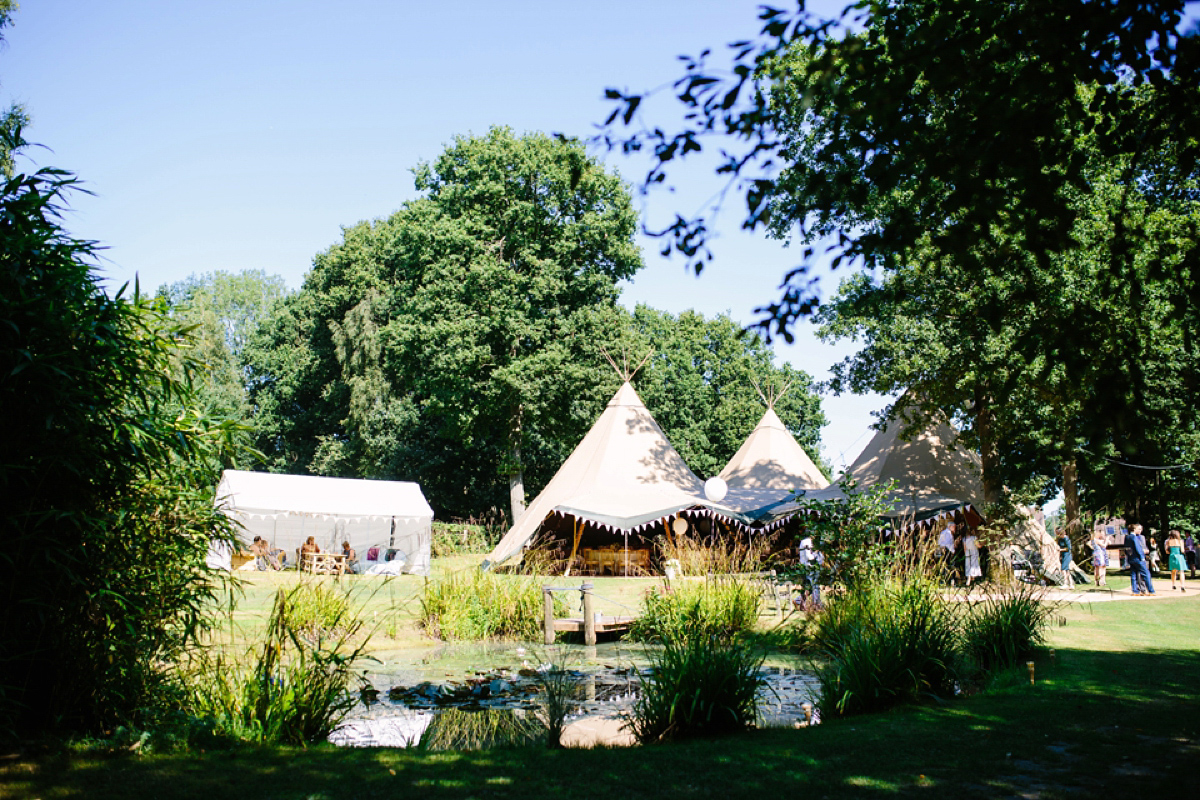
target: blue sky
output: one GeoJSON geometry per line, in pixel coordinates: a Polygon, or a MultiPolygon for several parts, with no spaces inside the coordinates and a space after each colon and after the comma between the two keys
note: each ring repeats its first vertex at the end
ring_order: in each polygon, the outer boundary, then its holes
{"type": "MultiPolygon", "coordinates": [[[[315,255],[339,240],[342,226],[389,214],[415,195],[410,169],[421,160],[432,160],[455,135],[485,132],[491,125],[588,137],[611,108],[602,98],[605,87],[639,90],[665,85],[682,72],[676,57],[750,36],[758,30],[757,3],[744,0],[611,0],[602,4],[553,0],[426,2],[347,0],[337,3],[211,0],[203,3],[170,3],[157,0],[23,0],[0,52],[0,92],[5,101],[24,103],[33,121],[25,137],[46,147],[30,153],[35,162],[77,172],[93,196],[76,196],[67,224],[74,235],[106,244],[104,272],[111,287],[138,278],[145,290],[210,270],[264,269],[298,288],[315,255]]],[[[660,258],[656,240],[643,240],[647,266],[624,291],[623,303],[646,303],[670,311],[729,312],[737,321],[751,322],[754,307],[770,302],[794,255],[777,243],[738,231],[738,206],[731,203],[716,225],[715,262],[699,279],[686,272],[682,260],[660,258]]],[[[870,438],[869,426],[885,397],[827,397],[824,454],[837,468],[853,459],[870,438]]],[[[701,208],[721,185],[699,165],[678,175],[676,189],[637,200],[650,224],[701,208]]],[[[778,355],[819,379],[854,346],[821,344],[801,325],[794,345],[777,344],[778,355]]],[[[640,177],[639,165],[616,155],[596,154],[633,183],[640,177]]],[[[823,0],[808,7],[835,14],[844,0],[823,0]]]]}

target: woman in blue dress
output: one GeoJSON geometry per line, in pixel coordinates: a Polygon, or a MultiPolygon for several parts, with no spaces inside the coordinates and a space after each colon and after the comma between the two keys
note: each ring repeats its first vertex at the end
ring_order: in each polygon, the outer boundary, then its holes
{"type": "Polygon", "coordinates": [[[1168,567],[1171,576],[1172,590],[1176,589],[1176,579],[1180,584],[1178,588],[1182,592],[1187,592],[1184,585],[1186,579],[1184,573],[1187,567],[1183,552],[1184,543],[1178,530],[1171,530],[1168,538],[1165,543],[1168,551],[1168,567]]]}

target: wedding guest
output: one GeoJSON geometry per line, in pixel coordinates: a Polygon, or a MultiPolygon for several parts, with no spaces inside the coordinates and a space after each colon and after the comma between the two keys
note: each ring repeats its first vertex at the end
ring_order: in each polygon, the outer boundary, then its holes
{"type": "Polygon", "coordinates": [[[251,551],[256,560],[256,566],[259,571],[266,571],[268,567],[277,570],[283,569],[278,556],[283,551],[272,551],[269,547],[268,542],[260,536],[255,536],[251,547],[251,551]]]}
{"type": "Polygon", "coordinates": [[[948,583],[953,585],[955,581],[953,565],[957,541],[955,532],[956,526],[954,522],[950,521],[945,529],[940,533],[938,543],[938,551],[943,563],[943,574],[948,583]]]}
{"type": "Polygon", "coordinates": [[[962,541],[965,558],[965,567],[966,585],[969,589],[975,578],[982,578],[980,555],[977,538],[969,528],[962,541]]]}
{"type": "Polygon", "coordinates": [[[1180,584],[1178,588],[1182,592],[1186,592],[1185,583],[1186,579],[1184,575],[1186,564],[1183,554],[1184,543],[1178,530],[1171,530],[1165,544],[1168,551],[1168,567],[1171,577],[1172,590],[1176,589],[1176,579],[1180,584]]]}
{"type": "Polygon", "coordinates": [[[1132,594],[1139,596],[1156,595],[1146,561],[1146,547],[1141,524],[1134,524],[1125,538],[1124,551],[1130,570],[1132,594]]]}
{"type": "Polygon", "coordinates": [[[803,573],[807,591],[802,594],[802,604],[818,610],[821,606],[821,599],[819,581],[819,568],[824,556],[815,547],[811,536],[805,536],[799,543],[797,553],[797,562],[803,573]]]}
{"type": "Polygon", "coordinates": [[[1092,559],[1095,579],[1098,586],[1106,586],[1106,572],[1108,564],[1108,556],[1107,549],[1108,539],[1102,528],[1094,528],[1093,536],[1089,543],[1092,550],[1092,559]]]}
{"type": "Polygon", "coordinates": [[[1060,566],[1064,576],[1062,585],[1066,588],[1070,589],[1074,589],[1074,580],[1072,572],[1072,542],[1065,530],[1058,536],[1057,540],[1060,556],[1060,566]]]}
{"type": "MultiPolygon", "coordinates": [[[[1161,570],[1160,556],[1157,539],[1154,537],[1149,537],[1149,543],[1145,546],[1147,564],[1149,571],[1153,574],[1157,573],[1161,570]]],[[[1143,544],[1146,540],[1143,536],[1143,544]]]]}

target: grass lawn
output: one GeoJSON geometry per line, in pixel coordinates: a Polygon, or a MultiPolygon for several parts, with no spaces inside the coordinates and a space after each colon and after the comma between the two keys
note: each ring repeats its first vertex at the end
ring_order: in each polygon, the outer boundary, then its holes
{"type": "Polygon", "coordinates": [[[913,707],[796,730],[764,730],[736,737],[643,748],[549,751],[535,748],[435,755],[403,750],[340,750],[332,747],[252,749],[151,756],[104,756],[57,751],[13,754],[0,759],[0,796],[51,798],[356,798],[393,797],[632,798],[804,796],[817,798],[868,797],[1200,797],[1200,698],[1200,592],[1172,596],[1167,582],[1165,596],[1064,607],[1049,636],[1055,659],[1045,652],[1036,660],[1037,685],[1030,685],[1024,668],[1000,677],[987,692],[948,704],[913,707]]]}
{"type": "MultiPolygon", "coordinates": [[[[278,588],[294,588],[302,579],[347,588],[363,610],[373,632],[370,653],[427,648],[435,646],[417,625],[424,577],[408,575],[387,578],[350,575],[337,579],[300,574],[294,571],[238,572],[242,587],[236,594],[231,626],[222,634],[237,647],[258,641],[263,633],[278,588]]],[[[605,615],[627,615],[636,613],[645,591],[660,582],[661,578],[568,577],[557,576],[537,579],[539,585],[574,588],[586,581],[594,584],[594,608],[605,615]]],[[[478,569],[485,554],[469,554],[432,559],[430,580],[435,580],[447,573],[478,569]]],[[[573,614],[579,614],[580,594],[572,591],[568,596],[573,614]]]]}

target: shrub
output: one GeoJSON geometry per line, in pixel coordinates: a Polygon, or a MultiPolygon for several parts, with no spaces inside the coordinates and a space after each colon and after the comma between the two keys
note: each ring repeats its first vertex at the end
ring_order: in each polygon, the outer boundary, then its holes
{"type": "Polygon", "coordinates": [[[706,638],[728,639],[753,629],[759,617],[761,604],[761,593],[757,586],[745,581],[730,580],[717,582],[679,582],[675,584],[652,587],[642,601],[642,614],[632,623],[629,635],[634,641],[656,641],[679,638],[690,631],[706,638]]]}
{"type": "MultiPolygon", "coordinates": [[[[163,697],[163,664],[173,661],[209,623],[211,603],[225,579],[204,566],[212,539],[233,539],[230,524],[213,509],[212,491],[221,464],[237,460],[245,426],[208,416],[189,379],[204,368],[187,353],[188,329],[166,318],[162,304],[123,288],[108,296],[95,269],[97,244],[72,238],[61,225],[67,194],[77,181],[67,173],[49,168],[0,180],[0,415],[6,422],[0,465],[0,504],[4,509],[5,541],[0,570],[5,612],[0,618],[0,737],[17,739],[48,732],[94,733],[139,719],[163,697]]],[[[23,148],[19,127],[5,131],[3,149],[11,154],[23,148]]]]}
{"type": "MultiPolygon", "coordinates": [[[[427,581],[421,597],[421,611],[418,623],[433,637],[448,640],[481,640],[503,638],[530,640],[538,638],[542,629],[543,609],[541,585],[536,576],[501,575],[476,569],[449,574],[440,579],[427,581]]],[[[565,615],[567,611],[566,601],[555,594],[555,616],[565,615]]]]}
{"type": "Polygon", "coordinates": [[[996,587],[995,592],[968,609],[963,621],[963,653],[975,667],[985,674],[1013,666],[1026,659],[1036,648],[1044,643],[1045,628],[1056,607],[1044,603],[1044,592],[1037,587],[1019,582],[996,587]]]}
{"type": "Polygon", "coordinates": [[[626,726],[640,743],[646,743],[739,731],[754,725],[757,715],[756,696],[764,682],[759,673],[764,658],[745,642],[725,640],[707,635],[699,628],[691,628],[665,638],[662,650],[651,655],[652,672],[649,677],[641,676],[639,693],[626,726]]]}
{"type": "Polygon", "coordinates": [[[250,653],[242,660],[200,653],[191,671],[181,676],[188,692],[187,710],[197,717],[211,721],[213,733],[222,737],[258,743],[306,743],[325,739],[357,701],[349,686],[355,677],[354,665],[361,657],[369,636],[355,645],[351,642],[364,624],[351,609],[348,598],[330,600],[328,591],[302,584],[289,591],[279,589],[265,639],[257,655],[250,653]],[[318,625],[305,609],[320,608],[330,612],[318,625]]]}
{"type": "Polygon", "coordinates": [[[311,641],[341,633],[346,624],[361,624],[351,612],[351,599],[347,592],[327,582],[301,584],[302,588],[292,594],[288,611],[288,624],[296,632],[311,641]]]}
{"type": "Polygon", "coordinates": [[[831,717],[873,712],[926,695],[948,696],[953,693],[958,661],[957,615],[941,597],[934,583],[920,578],[901,583],[888,582],[858,587],[856,591],[833,598],[819,617],[813,637],[816,652],[823,658],[816,668],[821,689],[820,711],[831,717]]]}
{"type": "Polygon", "coordinates": [[[499,541],[506,529],[503,518],[497,522],[469,520],[465,522],[443,522],[433,521],[432,526],[432,556],[437,557],[490,552],[499,541]]]}

